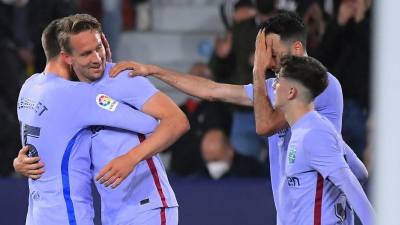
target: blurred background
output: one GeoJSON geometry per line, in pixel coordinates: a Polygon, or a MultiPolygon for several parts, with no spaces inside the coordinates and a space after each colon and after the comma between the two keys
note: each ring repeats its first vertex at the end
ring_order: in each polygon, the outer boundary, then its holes
{"type": "MultiPolygon", "coordinates": [[[[101,21],[113,53],[113,61],[131,59],[144,63],[156,64],[183,72],[187,72],[220,82],[236,84],[247,84],[252,82],[252,65],[254,58],[254,46],[258,25],[279,10],[296,11],[303,19],[308,31],[308,54],[320,60],[341,83],[344,96],[343,137],[367,166],[371,175],[370,158],[370,139],[373,122],[370,118],[371,36],[371,0],[0,0],[0,67],[2,71],[0,78],[0,124],[0,203],[1,225],[24,224],[28,193],[26,180],[13,172],[12,162],[20,148],[19,127],[15,109],[19,89],[29,74],[42,71],[46,62],[40,41],[41,32],[51,20],[76,13],[89,13],[101,21]]],[[[209,224],[244,224],[248,225],[275,224],[275,213],[269,179],[268,153],[265,139],[256,135],[252,109],[215,102],[208,102],[188,96],[156,80],[150,79],[158,88],[168,94],[181,108],[189,118],[192,129],[166,151],[162,155],[180,205],[180,224],[186,225],[209,224]],[[224,161],[228,155],[234,155],[234,161],[222,171],[215,171],[211,165],[215,161],[224,161]]]]}

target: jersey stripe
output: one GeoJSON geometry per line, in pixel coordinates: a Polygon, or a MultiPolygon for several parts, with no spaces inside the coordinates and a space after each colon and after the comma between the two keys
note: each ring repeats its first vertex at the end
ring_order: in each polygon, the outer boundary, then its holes
{"type": "MultiPolygon", "coordinates": [[[[158,174],[157,169],[155,165],[152,157],[146,160],[146,161],[149,167],[154,181],[159,194],[163,205],[163,207],[168,207],[165,196],[162,189],[160,180],[158,174]]],[[[139,140],[141,142],[143,142],[145,139],[145,135],[142,134],[138,134],[139,140]]]]}
{"type": "Polygon", "coordinates": [[[321,225],[321,217],[322,203],[323,187],[323,183],[324,181],[322,176],[318,173],[316,188],[315,200],[314,211],[314,225],[321,225]]]}
{"type": "Polygon", "coordinates": [[[71,154],[72,149],[78,136],[84,129],[82,129],[76,133],[73,138],[69,141],[66,149],[63,155],[61,166],[62,181],[64,198],[66,205],[69,223],[71,225],[76,225],[76,221],[74,208],[72,200],[70,195],[70,191],[69,170],[69,161],[71,154]]]}
{"type": "Polygon", "coordinates": [[[166,225],[166,213],[165,212],[166,208],[162,207],[164,208],[161,208],[160,215],[161,213],[160,217],[161,215],[161,225],[166,225]]]}

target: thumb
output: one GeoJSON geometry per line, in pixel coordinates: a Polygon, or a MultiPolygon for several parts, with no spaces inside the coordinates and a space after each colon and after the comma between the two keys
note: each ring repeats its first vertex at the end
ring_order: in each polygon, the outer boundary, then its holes
{"type": "Polygon", "coordinates": [[[29,150],[29,147],[27,146],[25,146],[21,149],[20,150],[18,154],[18,156],[28,155],[27,154],[29,150]]]}

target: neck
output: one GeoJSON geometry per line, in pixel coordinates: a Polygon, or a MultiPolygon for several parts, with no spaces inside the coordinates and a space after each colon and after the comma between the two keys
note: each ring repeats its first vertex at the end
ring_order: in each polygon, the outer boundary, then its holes
{"type": "Polygon", "coordinates": [[[313,111],[314,109],[314,105],[312,102],[308,104],[307,104],[303,102],[294,102],[290,105],[289,105],[282,109],[283,112],[287,121],[291,127],[301,118],[307,113],[313,111]]]}
{"type": "Polygon", "coordinates": [[[47,73],[52,73],[67,80],[69,80],[71,79],[68,67],[63,63],[59,61],[58,57],[57,59],[50,60],[46,65],[44,72],[47,73]]]}

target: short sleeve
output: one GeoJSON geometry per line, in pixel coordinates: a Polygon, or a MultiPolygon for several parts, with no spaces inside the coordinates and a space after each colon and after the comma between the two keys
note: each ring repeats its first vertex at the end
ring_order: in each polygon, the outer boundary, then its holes
{"type": "Polygon", "coordinates": [[[106,87],[105,91],[114,97],[123,102],[135,107],[137,109],[141,110],[143,106],[153,95],[159,91],[159,90],[155,88],[153,84],[146,78],[141,76],[131,77],[128,76],[128,71],[124,71],[118,76],[116,78],[110,79],[108,84],[106,84],[107,89],[106,87]]]}
{"type": "Polygon", "coordinates": [[[345,160],[341,143],[338,138],[335,134],[325,130],[314,130],[307,133],[304,137],[303,148],[305,149],[305,153],[311,168],[316,170],[325,178],[333,172],[343,168],[348,168],[348,165],[345,160]]]}
{"type": "Polygon", "coordinates": [[[80,94],[80,98],[78,98],[75,107],[79,107],[74,116],[79,122],[80,126],[102,125],[124,129],[139,133],[144,133],[144,134],[152,132],[157,127],[158,123],[154,118],[119,102],[107,95],[98,91],[90,86],[81,85],[73,91],[80,94]]]}
{"type": "MultiPolygon", "coordinates": [[[[271,103],[273,102],[274,96],[273,87],[274,78],[270,78],[266,80],[265,79],[266,90],[267,88],[268,97],[271,103]]],[[[250,101],[253,101],[253,84],[249,83],[251,84],[244,85],[244,87],[246,94],[250,101]]]]}

